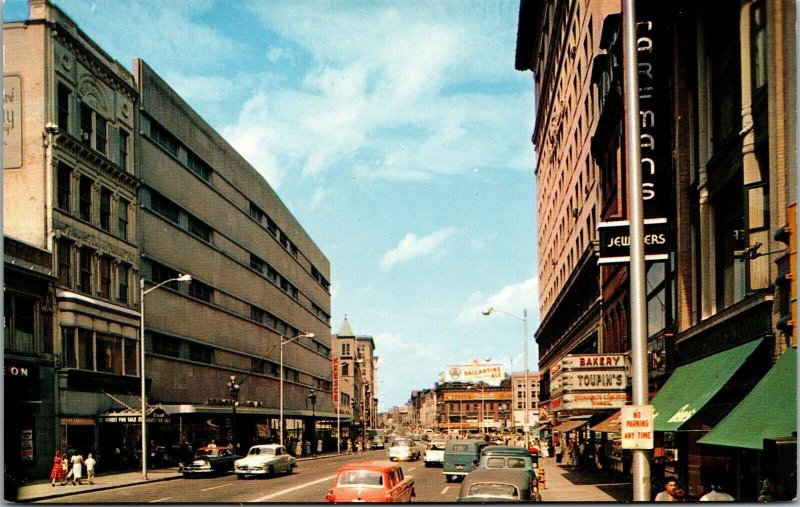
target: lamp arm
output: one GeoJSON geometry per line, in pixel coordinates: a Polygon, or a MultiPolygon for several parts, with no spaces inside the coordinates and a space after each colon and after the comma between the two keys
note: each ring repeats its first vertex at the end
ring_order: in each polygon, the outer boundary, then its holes
{"type": "Polygon", "coordinates": [[[174,281],[178,281],[183,275],[179,276],[181,277],[177,277],[163,281],[152,287],[142,292],[142,295],[145,295],[152,291],[157,289],[163,285],[174,281]]]}

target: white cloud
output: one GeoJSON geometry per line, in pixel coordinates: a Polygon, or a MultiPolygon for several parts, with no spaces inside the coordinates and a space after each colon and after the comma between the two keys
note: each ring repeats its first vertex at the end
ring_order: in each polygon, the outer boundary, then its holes
{"type": "Polygon", "coordinates": [[[381,268],[387,269],[396,264],[402,262],[429,254],[435,251],[450,237],[456,232],[455,228],[449,227],[435,232],[427,236],[419,238],[414,233],[407,233],[398,246],[386,253],[380,263],[381,268]]]}
{"type": "Polygon", "coordinates": [[[459,314],[456,320],[459,324],[466,325],[473,324],[484,318],[482,312],[490,307],[510,313],[518,317],[523,317],[523,308],[528,310],[529,331],[533,328],[533,324],[538,318],[538,277],[534,277],[527,280],[505,286],[495,293],[485,297],[479,292],[473,293],[468,299],[464,306],[464,310],[459,314]]]}
{"type": "Polygon", "coordinates": [[[329,197],[333,194],[332,190],[325,188],[317,188],[314,193],[310,198],[309,203],[312,208],[316,208],[321,204],[329,197]]]}

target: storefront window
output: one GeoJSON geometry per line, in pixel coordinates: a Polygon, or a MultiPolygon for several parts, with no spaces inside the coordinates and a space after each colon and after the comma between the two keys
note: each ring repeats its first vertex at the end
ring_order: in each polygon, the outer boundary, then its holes
{"type": "Polygon", "coordinates": [[[98,371],[111,373],[122,374],[122,347],[121,338],[102,334],[98,334],[96,342],[95,357],[95,363],[98,371]]]}

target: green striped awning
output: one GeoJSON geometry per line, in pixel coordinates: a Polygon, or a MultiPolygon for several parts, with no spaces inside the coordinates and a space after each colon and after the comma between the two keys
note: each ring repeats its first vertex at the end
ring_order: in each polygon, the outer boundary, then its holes
{"type": "Polygon", "coordinates": [[[739,369],[762,342],[762,338],[710,356],[677,368],[651,401],[653,406],[655,431],[676,431],[707,403],[739,369]]]}
{"type": "Polygon", "coordinates": [[[788,349],[764,377],[745,398],[710,432],[697,441],[698,443],[724,446],[763,450],[763,438],[787,437],[797,430],[797,349],[788,349]]]}

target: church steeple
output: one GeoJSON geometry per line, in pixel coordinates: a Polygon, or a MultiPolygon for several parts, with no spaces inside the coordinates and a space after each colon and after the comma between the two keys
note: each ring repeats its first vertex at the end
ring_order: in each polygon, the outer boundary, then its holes
{"type": "Polygon", "coordinates": [[[339,330],[338,335],[340,337],[353,337],[355,336],[349,323],[346,314],[344,320],[342,323],[339,330]]]}

